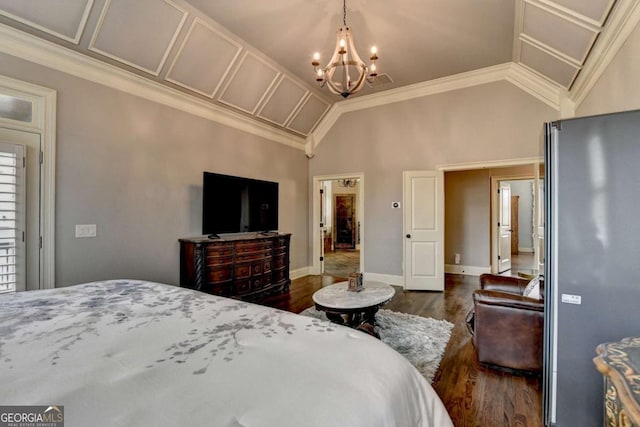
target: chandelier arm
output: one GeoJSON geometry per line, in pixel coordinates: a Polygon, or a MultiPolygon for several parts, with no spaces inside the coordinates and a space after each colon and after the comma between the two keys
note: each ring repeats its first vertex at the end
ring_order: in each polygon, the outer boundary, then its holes
{"type": "Polygon", "coordinates": [[[367,67],[363,64],[359,64],[354,61],[350,61],[346,64],[348,65],[361,67],[359,76],[355,83],[349,88],[343,88],[342,84],[339,85],[334,82],[333,75],[338,67],[342,67],[342,63],[337,63],[329,64],[325,70],[325,81],[331,92],[339,95],[350,94],[354,93],[362,87],[367,76],[367,67]]]}

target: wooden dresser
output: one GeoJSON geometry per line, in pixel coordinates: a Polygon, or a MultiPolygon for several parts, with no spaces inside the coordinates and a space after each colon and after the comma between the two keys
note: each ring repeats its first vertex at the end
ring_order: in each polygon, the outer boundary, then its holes
{"type": "Polygon", "coordinates": [[[640,337],[626,338],[618,342],[608,343],[599,345],[596,349],[598,356],[594,359],[597,369],[604,375],[604,425],[608,427],[640,427],[640,337]]]}
{"type": "Polygon", "coordinates": [[[257,234],[237,237],[223,237],[219,239],[210,239],[205,236],[201,237],[179,239],[181,247],[180,254],[180,285],[212,294],[255,301],[272,292],[288,291],[290,283],[289,272],[290,248],[290,234],[275,234],[266,236],[257,234]]]}

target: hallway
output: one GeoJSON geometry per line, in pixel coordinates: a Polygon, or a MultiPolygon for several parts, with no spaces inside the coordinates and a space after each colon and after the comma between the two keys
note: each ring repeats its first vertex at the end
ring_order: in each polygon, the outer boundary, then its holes
{"type": "Polygon", "coordinates": [[[334,250],[336,251],[325,252],[324,270],[324,274],[340,278],[348,278],[349,274],[353,272],[359,272],[360,268],[360,250],[334,250]]]}

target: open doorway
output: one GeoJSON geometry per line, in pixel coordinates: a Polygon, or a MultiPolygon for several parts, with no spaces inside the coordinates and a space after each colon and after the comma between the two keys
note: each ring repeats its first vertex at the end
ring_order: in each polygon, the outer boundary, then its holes
{"type": "Polygon", "coordinates": [[[324,265],[323,274],[341,278],[347,278],[351,272],[360,272],[360,231],[361,225],[360,212],[358,205],[360,194],[360,178],[341,178],[340,179],[326,180],[321,181],[321,187],[324,225],[322,235],[324,254],[324,265]]]}
{"type": "MultiPolygon", "coordinates": [[[[500,239],[499,226],[505,223],[500,217],[511,219],[511,208],[501,210],[499,203],[499,189],[501,181],[533,181],[533,200],[539,200],[540,196],[539,186],[535,185],[542,173],[542,167],[538,159],[523,160],[511,163],[507,162],[496,162],[483,165],[478,164],[445,166],[441,168],[445,173],[445,273],[479,275],[483,273],[498,273],[502,261],[507,260],[514,263],[515,268],[502,266],[507,273],[517,275],[518,271],[533,270],[542,256],[536,249],[540,247],[541,237],[544,229],[539,209],[541,204],[535,203],[530,212],[532,216],[530,228],[524,225],[525,218],[517,221],[517,225],[523,224],[522,229],[534,229],[526,232],[532,234],[533,243],[527,244],[524,238],[513,246],[518,248],[518,253],[511,254],[512,223],[507,222],[509,248],[507,253],[499,253],[500,239]]],[[[519,210],[529,212],[529,208],[522,207],[522,203],[518,202],[519,210]]]]}
{"type": "MultiPolygon", "coordinates": [[[[522,273],[531,274],[535,268],[535,229],[534,224],[536,204],[535,199],[535,180],[531,178],[499,180],[501,190],[508,189],[508,206],[499,207],[508,215],[509,236],[508,249],[499,242],[499,258],[503,257],[502,251],[507,249],[510,253],[506,256],[510,259],[509,268],[499,268],[497,273],[503,273],[509,270],[513,273],[522,273]]],[[[502,240],[499,234],[498,239],[502,240]]]]}
{"type": "Polygon", "coordinates": [[[312,274],[322,274],[340,278],[347,278],[352,272],[362,272],[362,257],[364,204],[363,200],[364,188],[364,178],[362,174],[346,174],[320,177],[314,177],[313,219],[314,223],[313,244],[313,254],[314,260],[312,274]]]}

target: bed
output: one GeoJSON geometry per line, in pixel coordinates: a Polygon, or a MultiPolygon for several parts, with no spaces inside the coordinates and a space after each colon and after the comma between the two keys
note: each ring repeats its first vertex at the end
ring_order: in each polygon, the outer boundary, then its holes
{"type": "Polygon", "coordinates": [[[0,295],[0,405],[64,405],[65,426],[368,426],[453,426],[444,406],[432,388],[411,364],[385,344],[364,333],[322,321],[266,307],[163,284],[129,280],[117,280],[91,283],[56,289],[0,295]]]}

